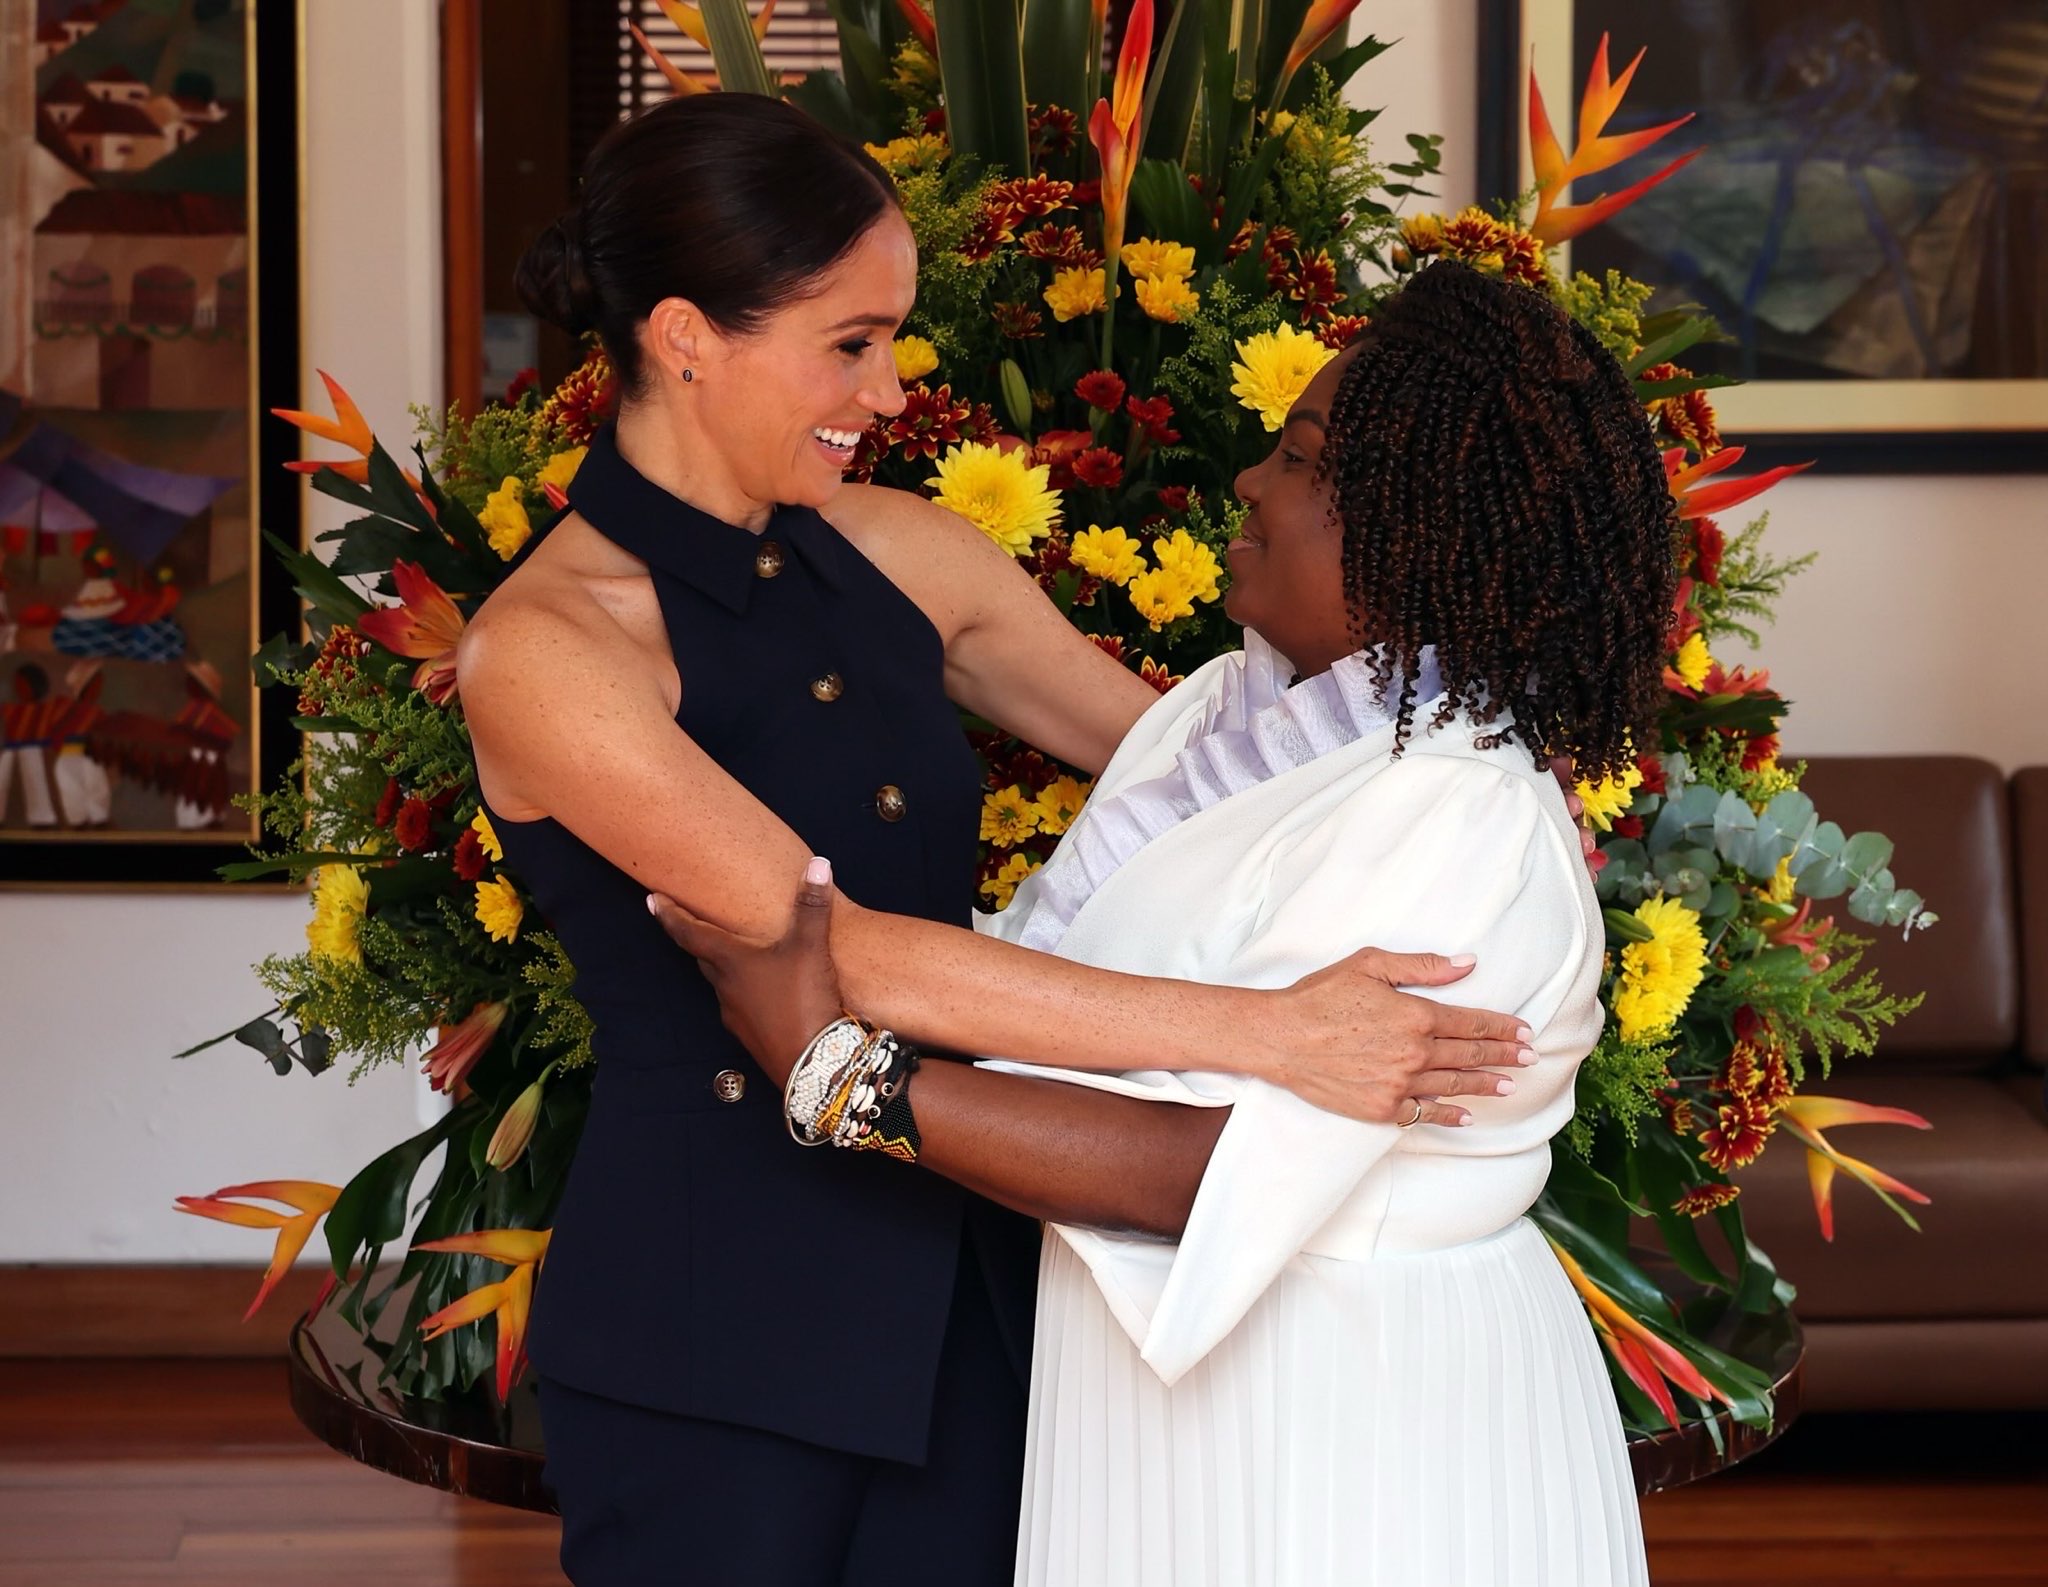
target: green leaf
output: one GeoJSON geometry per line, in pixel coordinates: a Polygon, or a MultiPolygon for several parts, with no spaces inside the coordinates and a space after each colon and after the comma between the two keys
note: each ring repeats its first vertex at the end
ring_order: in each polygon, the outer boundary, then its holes
{"type": "MultiPolygon", "coordinates": [[[[894,130],[891,104],[885,87],[891,74],[890,51],[877,26],[871,26],[856,17],[845,0],[828,0],[828,7],[837,27],[845,96],[872,136],[866,141],[884,141],[894,130]]],[[[807,84],[829,74],[812,74],[805,79],[807,84]]],[[[790,98],[802,104],[799,93],[792,90],[790,98]]]]}
{"type": "Polygon", "coordinates": [[[1285,138],[1268,136],[1243,172],[1233,175],[1232,186],[1226,196],[1224,212],[1218,234],[1226,248],[1249,215],[1272,168],[1284,150],[1285,138]]]}
{"type": "Polygon", "coordinates": [[[1221,0],[1177,0],[1156,58],[1141,122],[1141,147],[1145,157],[1172,162],[1186,187],[1184,167],[1202,84],[1203,6],[1221,0]]]}
{"type": "Polygon", "coordinates": [[[1696,344],[1713,336],[1716,328],[1713,320],[1700,317],[1686,317],[1666,333],[1645,341],[1645,345],[1625,366],[1626,372],[1632,379],[1641,375],[1644,370],[1667,361],[1696,344]]]}
{"type": "Polygon", "coordinates": [[[868,120],[854,105],[846,82],[839,74],[828,71],[813,71],[784,88],[783,97],[822,124],[844,137],[861,142],[886,142],[887,126],[868,120]]]}
{"type": "Polygon", "coordinates": [[[385,1152],[348,1181],[324,1222],[334,1273],[345,1279],[357,1253],[368,1247],[381,1248],[403,1235],[411,1183],[425,1159],[457,1126],[474,1118],[479,1109],[466,1104],[451,1111],[431,1127],[385,1152]]]}
{"type": "Polygon", "coordinates": [[[767,66],[743,0],[700,0],[701,12],[722,89],[773,97],[777,85],[767,66]]]}
{"type": "Polygon", "coordinates": [[[312,662],[317,653],[314,646],[298,642],[291,635],[280,633],[265,641],[252,657],[251,668],[257,687],[271,687],[283,682],[282,673],[301,670],[312,662]]]}
{"type": "Polygon", "coordinates": [[[1007,0],[934,0],[933,7],[949,136],[957,152],[980,161],[985,168],[1017,177],[1031,172],[1021,39],[1016,6],[1007,0]]]}
{"type": "Polygon", "coordinates": [[[1696,391],[1722,388],[1742,384],[1737,378],[1719,375],[1696,375],[1651,382],[1637,380],[1633,386],[1637,399],[1644,403],[1696,391]]]}
{"type": "Polygon", "coordinates": [[[1846,869],[1859,876],[1870,877],[1888,866],[1894,854],[1894,844],[1880,832],[1858,832],[1846,842],[1841,851],[1840,862],[1846,869]]]}
{"type": "Polygon", "coordinates": [[[1143,159],[1133,177],[1132,204],[1142,234],[1194,246],[1199,255],[1220,252],[1216,230],[1211,226],[1200,197],[1189,184],[1181,167],[1165,159],[1143,159]]]}
{"type": "Polygon", "coordinates": [[[1024,0],[1022,35],[1023,80],[1027,99],[1038,106],[1059,106],[1071,111],[1085,124],[1091,107],[1083,103],[1086,91],[1087,44],[1092,28],[1090,0],[1024,0]]]}
{"type": "Polygon", "coordinates": [[[1539,1201],[1531,1216],[1579,1263],[1587,1275],[1645,1321],[1667,1328],[1674,1309],[1668,1295],[1626,1255],[1626,1250],[1595,1238],[1553,1204],[1539,1201]]]}
{"type": "Polygon", "coordinates": [[[273,533],[264,530],[263,538],[293,578],[295,591],[328,622],[350,624],[371,608],[371,603],[334,573],[315,555],[295,549],[273,533]]]}
{"type": "Polygon", "coordinates": [[[289,1074],[291,1066],[291,1057],[281,1029],[267,1018],[259,1018],[249,1022],[232,1033],[235,1040],[258,1051],[267,1059],[275,1072],[281,1076],[289,1074]]]}

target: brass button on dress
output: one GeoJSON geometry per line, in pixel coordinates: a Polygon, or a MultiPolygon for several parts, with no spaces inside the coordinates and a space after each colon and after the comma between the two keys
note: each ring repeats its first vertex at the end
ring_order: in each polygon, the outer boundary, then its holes
{"type": "Polygon", "coordinates": [[[774,541],[765,541],[760,545],[755,557],[754,564],[756,575],[764,579],[775,578],[782,570],[785,558],[782,547],[774,541]]]}
{"type": "Polygon", "coordinates": [[[907,801],[901,789],[894,785],[886,785],[876,793],[875,804],[876,811],[884,821],[893,822],[901,820],[907,810],[907,801]]]}
{"type": "Polygon", "coordinates": [[[819,702],[828,703],[839,699],[843,691],[843,681],[837,672],[830,672],[810,682],[810,691],[819,702]]]}
{"type": "Polygon", "coordinates": [[[728,1069],[719,1072],[712,1081],[713,1094],[722,1102],[733,1103],[742,1099],[746,1089],[746,1077],[742,1072],[728,1069]]]}

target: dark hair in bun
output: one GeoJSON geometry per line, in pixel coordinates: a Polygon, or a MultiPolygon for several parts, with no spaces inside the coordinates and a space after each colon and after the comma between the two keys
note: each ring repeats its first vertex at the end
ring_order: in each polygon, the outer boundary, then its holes
{"type": "Polygon", "coordinates": [[[897,202],[892,182],[871,156],[784,101],[748,94],[722,92],[667,101],[621,122],[595,147],[584,168],[580,204],[550,225],[530,247],[514,274],[520,297],[536,315],[575,334],[597,331],[627,392],[641,390],[644,372],[636,333],[656,304],[669,297],[690,298],[720,329],[744,334],[786,303],[801,297],[897,202]]]}

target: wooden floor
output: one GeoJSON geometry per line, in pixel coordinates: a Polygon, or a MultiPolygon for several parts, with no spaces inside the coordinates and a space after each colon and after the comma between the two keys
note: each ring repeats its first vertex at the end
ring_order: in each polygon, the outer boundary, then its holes
{"type": "MultiPolygon", "coordinates": [[[[124,1587],[145,1582],[240,1587],[560,1587],[552,1521],[420,1489],[360,1468],[314,1443],[290,1418],[281,1365],[243,1362],[0,1362],[0,1587],[124,1587]]],[[[1653,1581],[1660,1585],[1834,1587],[1894,1582],[2048,1584],[2048,1418],[1811,1418],[1748,1469],[1647,1503],[1653,1581]]]]}

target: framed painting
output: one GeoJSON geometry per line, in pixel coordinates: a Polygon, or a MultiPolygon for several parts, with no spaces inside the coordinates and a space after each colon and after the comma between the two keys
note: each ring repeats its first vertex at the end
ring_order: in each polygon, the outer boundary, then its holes
{"type": "Polygon", "coordinates": [[[296,750],[287,701],[258,695],[248,659],[263,637],[297,623],[296,596],[269,568],[262,534],[301,543],[301,487],[283,468],[298,437],[266,411],[299,403],[299,16],[291,0],[0,0],[0,469],[0,886],[203,885],[255,835],[234,797],[275,780],[296,750]]]}
{"type": "Polygon", "coordinates": [[[1654,307],[1703,305],[1736,339],[1687,353],[1689,367],[1746,381],[1714,396],[1724,430],[1765,462],[1817,456],[1834,472],[2048,471],[2048,13],[2038,0],[1980,0],[1944,7],[1913,0],[1480,0],[1480,191],[1506,194],[1528,188],[1527,80],[1532,63],[1560,137],[1603,34],[1617,75],[1642,46],[1649,47],[1610,134],[1697,114],[1666,141],[1584,185],[1581,200],[1646,177],[1687,146],[1704,151],[1668,181],[1570,245],[1567,268],[1601,274],[1611,267],[1661,285],[1654,307]]]}

